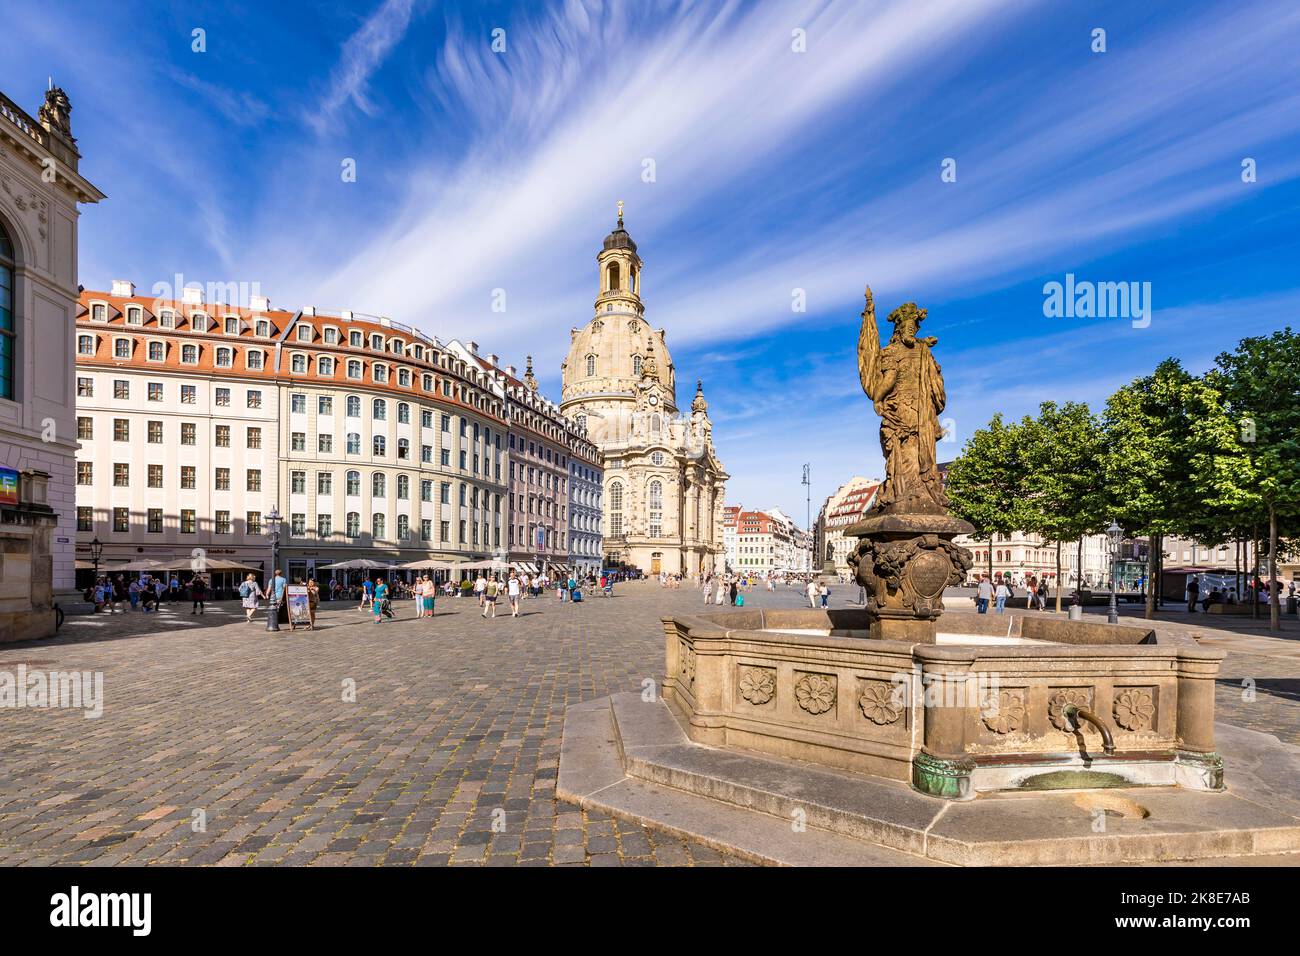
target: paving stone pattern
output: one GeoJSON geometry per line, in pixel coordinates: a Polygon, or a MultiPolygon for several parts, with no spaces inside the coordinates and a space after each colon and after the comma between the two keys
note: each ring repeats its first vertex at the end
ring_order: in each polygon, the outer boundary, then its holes
{"type": "MultiPolygon", "coordinates": [[[[2,709],[5,772],[0,779],[0,865],[88,864],[295,865],[745,865],[734,857],[554,800],[563,713],[570,704],[641,687],[663,675],[662,615],[703,608],[697,589],[621,584],[614,599],[592,598],[577,606],[546,598],[523,601],[521,617],[483,620],[473,599],[441,599],[435,620],[415,620],[409,603],[398,603],[398,621],[377,625],[351,605],[327,606],[315,631],[267,633],[261,620],[248,625],[234,604],[212,605],[204,616],[192,615],[184,604],[153,614],[71,616],[56,640],[0,647],[0,671],[95,671],[104,674],[104,715],[88,720],[80,711],[39,708],[2,709]]],[[[1230,652],[1218,698],[1225,717],[1300,744],[1299,660],[1230,652]],[[1256,679],[1254,700],[1242,700],[1242,676],[1256,679]]],[[[800,594],[792,589],[748,594],[748,606],[800,607],[800,594]]]]}

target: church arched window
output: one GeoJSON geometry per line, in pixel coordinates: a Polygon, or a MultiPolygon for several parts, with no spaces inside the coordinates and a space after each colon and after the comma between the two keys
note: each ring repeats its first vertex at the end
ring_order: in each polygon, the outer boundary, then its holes
{"type": "Polygon", "coordinates": [[[662,482],[655,480],[650,483],[649,490],[649,507],[652,509],[662,509],[663,505],[663,489],[662,482]]]}
{"type": "Polygon", "coordinates": [[[614,291],[620,289],[620,270],[617,262],[611,262],[607,271],[608,282],[607,287],[607,291],[614,291]]]}
{"type": "Polygon", "coordinates": [[[610,511],[621,511],[623,506],[623,487],[621,482],[616,481],[611,484],[609,492],[610,511]]]}
{"type": "Polygon", "coordinates": [[[635,377],[640,377],[642,373],[642,367],[643,361],[641,355],[638,354],[633,356],[633,372],[635,377]]]}
{"type": "Polygon", "coordinates": [[[586,358],[586,374],[589,378],[595,376],[596,372],[596,358],[594,354],[589,354],[586,358]]]}

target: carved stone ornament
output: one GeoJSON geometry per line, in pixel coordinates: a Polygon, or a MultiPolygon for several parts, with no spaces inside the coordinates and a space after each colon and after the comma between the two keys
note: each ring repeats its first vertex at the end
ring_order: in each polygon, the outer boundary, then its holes
{"type": "Polygon", "coordinates": [[[741,675],[739,684],[742,697],[747,701],[756,706],[766,704],[774,698],[776,687],[776,674],[774,670],[768,668],[752,667],[742,667],[740,671],[741,675]]]}
{"type": "Polygon", "coordinates": [[[1025,712],[1025,707],[1023,691],[1000,690],[995,697],[991,696],[985,701],[981,716],[984,724],[990,731],[1002,735],[1016,731],[1022,724],[1025,712]]]}
{"type": "Polygon", "coordinates": [[[1113,707],[1113,713],[1116,724],[1127,731],[1134,732],[1149,729],[1155,713],[1155,704],[1151,692],[1144,688],[1126,688],[1116,694],[1113,707]]]}
{"type": "Polygon", "coordinates": [[[819,715],[828,711],[834,706],[836,695],[835,677],[817,674],[804,674],[795,684],[795,695],[800,708],[814,715],[819,715]]]}
{"type": "Polygon", "coordinates": [[[1050,723],[1059,730],[1072,733],[1078,729],[1091,728],[1090,724],[1081,721],[1077,729],[1064,713],[1066,707],[1071,704],[1082,709],[1092,709],[1092,689],[1079,688],[1057,689],[1052,695],[1048,703],[1048,714],[1050,723]]]}
{"type": "Polygon", "coordinates": [[[889,682],[877,680],[862,681],[858,705],[864,716],[878,725],[892,724],[901,718],[904,709],[899,688],[889,682]]]}

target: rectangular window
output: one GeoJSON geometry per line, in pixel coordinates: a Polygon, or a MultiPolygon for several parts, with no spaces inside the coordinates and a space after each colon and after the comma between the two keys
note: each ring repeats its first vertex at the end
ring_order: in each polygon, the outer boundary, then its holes
{"type": "Polygon", "coordinates": [[[449,542],[449,521],[440,521],[440,541],[444,543],[449,542]]]}
{"type": "Polygon", "coordinates": [[[153,444],[159,444],[163,443],[163,422],[158,420],[149,420],[147,423],[147,442],[153,444]]]}
{"type": "Polygon", "coordinates": [[[220,491],[230,491],[230,468],[226,467],[219,467],[214,470],[214,489],[220,491]]]}
{"type": "Polygon", "coordinates": [[[215,439],[214,443],[216,447],[230,447],[231,441],[230,436],[231,430],[231,426],[227,425],[217,425],[215,428],[215,439]]]}
{"type": "Polygon", "coordinates": [[[182,422],[181,425],[180,441],[181,445],[196,445],[196,424],[192,422],[182,422]]]}
{"type": "Polygon", "coordinates": [[[291,493],[296,494],[301,494],[305,493],[305,489],[306,471],[291,471],[291,493]]]}
{"type": "Polygon", "coordinates": [[[77,393],[78,397],[93,397],[94,393],[93,384],[93,379],[86,377],[77,377],[77,393]]]}
{"type": "Polygon", "coordinates": [[[440,484],[440,502],[443,504],[450,504],[450,483],[445,482],[440,484]]]}
{"type": "Polygon", "coordinates": [[[306,531],[306,516],[302,513],[293,513],[291,516],[291,535],[295,537],[300,537],[305,535],[306,531]]]}
{"type": "Polygon", "coordinates": [[[194,490],[196,487],[196,466],[181,466],[181,481],[180,486],[182,490],[194,490]]]}
{"type": "Polygon", "coordinates": [[[128,380],[114,380],[114,399],[129,400],[130,392],[128,380]]]}
{"type": "Polygon", "coordinates": [[[152,382],[148,384],[148,392],[147,396],[149,401],[160,402],[164,400],[164,388],[163,383],[152,382]]]}
{"type": "Polygon", "coordinates": [[[317,536],[320,538],[328,538],[332,533],[332,523],[331,516],[327,514],[320,514],[317,519],[317,536]]]}
{"type": "Polygon", "coordinates": [[[306,436],[304,432],[293,432],[291,435],[291,450],[297,452],[304,452],[306,447],[306,436]]]}
{"type": "Polygon", "coordinates": [[[332,472],[318,472],[318,495],[332,495],[332,472]]]}
{"type": "Polygon", "coordinates": [[[215,510],[214,529],[215,534],[227,534],[231,533],[231,523],[230,512],[227,510],[215,510]]]}
{"type": "Polygon", "coordinates": [[[226,387],[218,387],[215,391],[215,405],[219,407],[226,407],[230,406],[231,400],[231,390],[226,387]]]}
{"type": "Polygon", "coordinates": [[[260,492],[262,487],[261,478],[261,469],[248,469],[246,475],[246,490],[252,492],[260,492]]]}
{"type": "Polygon", "coordinates": [[[332,442],[333,436],[329,434],[322,434],[318,436],[318,452],[324,454],[328,454],[332,453],[332,442]]]}
{"type": "Polygon", "coordinates": [[[113,510],[113,528],[114,532],[129,532],[129,509],[122,507],[115,507],[113,510]]]}
{"type": "Polygon", "coordinates": [[[93,440],[93,419],[89,417],[78,417],[77,421],[78,425],[78,440],[93,440]]]}
{"type": "Polygon", "coordinates": [[[186,534],[192,534],[196,532],[196,512],[192,509],[182,509],[180,513],[180,532],[186,534]]]}
{"type": "Polygon", "coordinates": [[[163,529],[163,512],[161,508],[151,508],[147,510],[147,531],[150,533],[162,533],[163,529]]]}
{"type": "Polygon", "coordinates": [[[160,464],[149,464],[147,467],[147,484],[149,488],[163,488],[163,466],[160,464]]]}
{"type": "Polygon", "coordinates": [[[246,435],[246,447],[250,449],[259,449],[262,447],[261,438],[261,427],[248,427],[246,435]]]}
{"type": "Polygon", "coordinates": [[[123,463],[115,463],[113,466],[113,483],[115,487],[129,487],[129,464],[123,463]]]}
{"type": "Polygon", "coordinates": [[[89,486],[93,484],[93,466],[91,462],[77,461],[77,485],[89,486]]]}
{"type": "Polygon", "coordinates": [[[433,446],[429,445],[421,445],[421,461],[425,464],[432,464],[433,458],[433,446]]]}
{"type": "Polygon", "coordinates": [[[249,535],[260,535],[262,532],[261,519],[261,511],[251,511],[246,513],[246,533],[249,535]]]}
{"type": "Polygon", "coordinates": [[[88,532],[93,531],[93,508],[86,506],[79,506],[76,511],[78,532],[88,532]]]}
{"type": "Polygon", "coordinates": [[[291,395],[291,413],[306,414],[306,395],[301,393],[295,393],[291,395]]]}
{"type": "Polygon", "coordinates": [[[246,396],[246,403],[248,408],[255,409],[260,409],[262,406],[262,392],[259,390],[248,390],[246,396]]]}
{"type": "Polygon", "coordinates": [[[181,385],[181,404],[196,404],[197,388],[195,385],[181,385]]]}
{"type": "Polygon", "coordinates": [[[425,479],[421,481],[421,500],[425,502],[432,502],[432,497],[433,481],[425,479]]]}
{"type": "Polygon", "coordinates": [[[323,416],[332,415],[332,396],[318,396],[318,415],[323,416]]]}

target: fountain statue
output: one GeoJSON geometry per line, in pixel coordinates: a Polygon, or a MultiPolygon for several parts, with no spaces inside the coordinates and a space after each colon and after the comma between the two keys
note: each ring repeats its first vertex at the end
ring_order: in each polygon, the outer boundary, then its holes
{"type": "Polygon", "coordinates": [[[938,339],[918,336],[927,312],[909,301],[888,315],[894,331],[887,346],[881,348],[871,289],[867,286],[858,349],[860,383],[881,419],[880,436],[886,476],[869,516],[844,532],[860,541],[849,558],[857,580],[866,590],[872,638],[932,643],[937,639],[935,622],[943,611],[942,594],[946,586],[960,584],[973,563],[971,553],[952,542],[955,535],[973,533],[973,526],[948,514],[948,504],[936,458],[936,445],[942,433],[939,417],[946,400],[941,370],[932,351],[938,339]]]}

